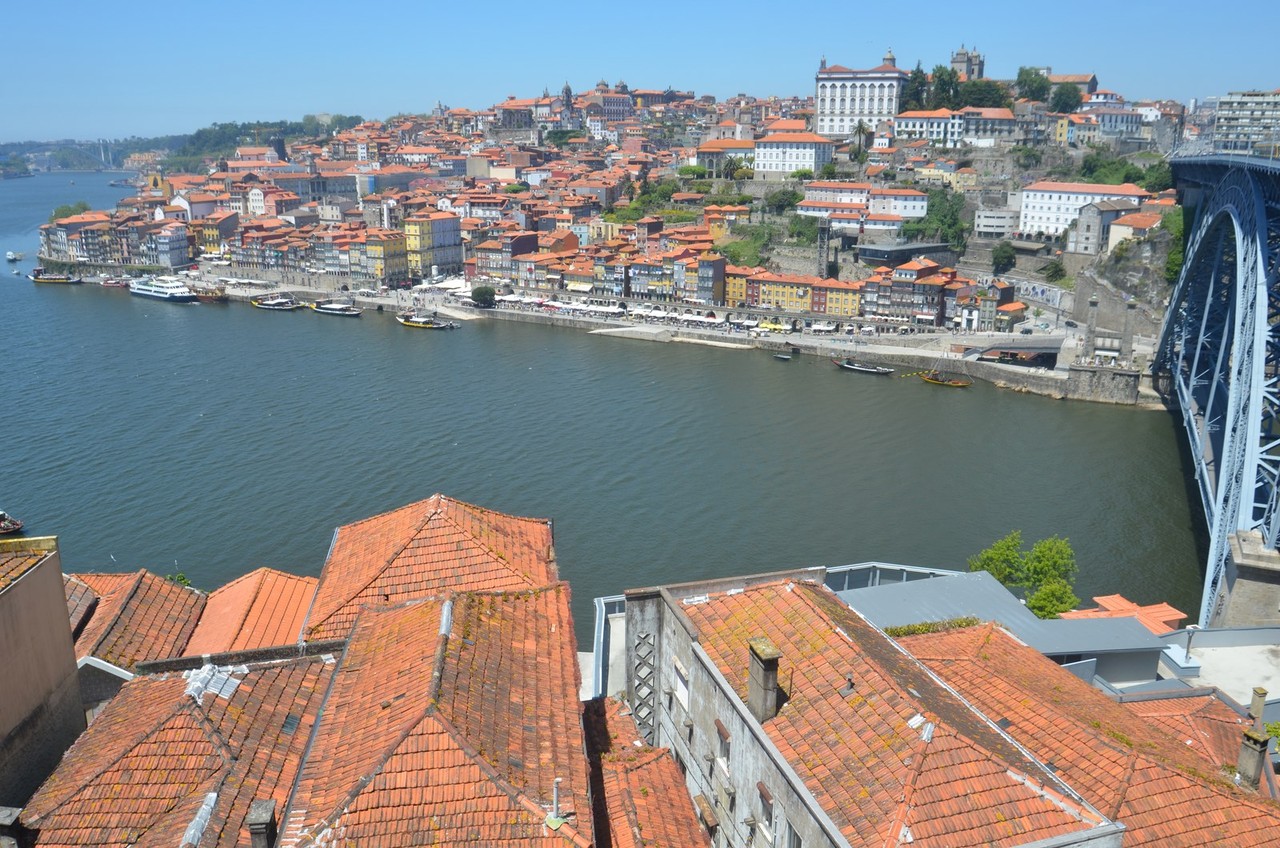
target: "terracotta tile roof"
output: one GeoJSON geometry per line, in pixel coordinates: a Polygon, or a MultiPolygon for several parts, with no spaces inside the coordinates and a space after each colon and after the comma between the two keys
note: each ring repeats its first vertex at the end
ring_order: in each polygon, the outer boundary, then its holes
{"type": "Polygon", "coordinates": [[[1023,187],[1023,191],[1057,192],[1068,194],[1092,194],[1110,196],[1148,197],[1152,193],[1134,184],[1128,183],[1119,185],[1084,183],[1045,181],[1039,181],[1023,187]]]}
{"type": "Polygon", "coordinates": [[[48,552],[23,549],[0,551],[0,592],[33,568],[46,556],[48,552]]]}
{"type": "Polygon", "coordinates": [[[452,590],[514,590],[544,587],[557,581],[550,522],[544,520],[511,516],[477,507],[438,494],[430,498],[393,511],[338,528],[302,634],[308,639],[345,637],[362,604],[395,604],[452,590]]]}
{"type": "Polygon", "coordinates": [[[605,702],[603,711],[607,733],[605,741],[609,748],[600,753],[612,848],[692,848],[712,845],[709,836],[700,824],[689,797],[685,781],[668,749],[648,746],[641,739],[630,708],[622,701],[610,698],[605,702]]]}
{"type": "Polygon", "coordinates": [[[591,816],[578,691],[579,675],[565,583],[546,590],[456,596],[451,602],[432,600],[362,612],[355,626],[320,729],[297,788],[281,846],[315,845],[336,837],[350,844],[418,845],[426,827],[437,844],[590,844],[591,816]],[[575,815],[556,833],[543,827],[556,778],[560,778],[560,808],[575,815]]]}
{"type": "Polygon", "coordinates": [[[1094,596],[1093,601],[1098,604],[1098,608],[1074,610],[1062,613],[1060,617],[1070,619],[1134,617],[1149,630],[1157,635],[1167,633],[1179,627],[1186,614],[1163,602],[1155,604],[1140,606],[1120,595],[1094,596]]]}
{"type": "Polygon", "coordinates": [[[210,793],[217,793],[199,846],[235,846],[249,843],[242,824],[252,799],[273,798],[282,810],[333,666],[314,658],[256,665],[231,677],[240,683],[226,696],[209,692],[198,698],[184,694],[187,683],[179,674],[139,677],[127,683],[67,753],[58,768],[22,811],[22,825],[38,830],[38,846],[191,845],[183,836],[210,793]]]}
{"type": "Polygon", "coordinates": [[[1053,773],[1014,744],[994,724],[942,685],[926,668],[820,586],[804,583],[769,583],[682,608],[697,630],[699,641],[745,703],[747,679],[747,639],[767,635],[782,653],[777,679],[788,682],[787,703],[762,727],[849,842],[856,845],[897,844],[905,828],[917,842],[958,847],[1021,844],[1086,831],[1107,823],[1097,812],[1073,799],[1073,794],[1053,773]],[[840,693],[847,674],[854,679],[853,693],[840,693]]]}
{"type": "Polygon", "coordinates": [[[139,572],[123,574],[102,574],[86,573],[75,575],[100,596],[99,604],[75,643],[77,658],[93,656],[130,671],[138,662],[180,655],[191,635],[206,601],[204,593],[179,585],[142,568],[139,572]]]}
{"type": "Polygon", "coordinates": [[[1194,690],[1186,695],[1176,694],[1166,697],[1127,701],[1122,704],[1127,710],[1179,740],[1212,763],[1235,763],[1240,751],[1242,732],[1249,724],[1245,717],[1223,701],[1215,689],[1207,692],[1194,690]]]}
{"type": "Polygon", "coordinates": [[[268,568],[260,568],[219,588],[209,595],[204,610],[184,652],[188,656],[278,646],[295,642],[316,588],[318,578],[297,576],[268,568]]]}
{"type": "MultiPolygon", "coordinates": [[[[1150,723],[1132,707],[1116,703],[996,626],[988,625],[963,630],[903,638],[898,640],[974,706],[1005,726],[1006,732],[1042,761],[1052,763],[1056,773],[1096,808],[1126,826],[1125,846],[1202,846],[1228,843],[1241,846],[1271,845],[1280,822],[1280,807],[1236,786],[1225,778],[1223,767],[1236,763],[1234,755],[1225,762],[1216,758],[1225,753],[1223,741],[1187,745],[1185,732],[1175,737],[1166,732],[1170,718],[1150,723]]],[[[1213,721],[1225,721],[1225,713],[1209,711],[1213,721]]]]}
{"type": "Polygon", "coordinates": [[[78,636],[94,610],[99,600],[98,596],[86,583],[71,575],[63,574],[63,580],[69,618],[73,639],[78,636]]]}

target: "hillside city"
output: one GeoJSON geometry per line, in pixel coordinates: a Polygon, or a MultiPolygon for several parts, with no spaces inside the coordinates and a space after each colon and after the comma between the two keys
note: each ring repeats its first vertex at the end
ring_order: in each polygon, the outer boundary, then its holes
{"type": "MultiPolygon", "coordinates": [[[[1268,846],[1280,828],[1280,698],[1276,588],[1265,580],[1215,628],[1188,625],[1184,611],[1107,594],[1084,604],[1071,594],[1074,554],[1056,537],[1025,548],[1015,533],[970,560],[968,572],[875,562],[644,587],[597,600],[591,644],[579,644],[550,519],[514,516],[438,494],[338,528],[315,578],[262,567],[209,592],[151,571],[64,574],[55,536],[0,538],[0,670],[13,685],[0,704],[0,846],[562,845],[607,848],[882,846],[1268,846]]],[[[376,293],[461,278],[468,290],[642,309],[671,304],[683,315],[769,313],[780,333],[817,326],[871,328],[871,333],[1025,332],[1046,308],[1073,324],[1088,303],[1160,311],[1180,268],[1184,225],[1169,158],[1194,151],[1274,156],[1280,141],[1280,91],[1228,93],[1207,103],[1133,102],[1089,74],[1026,66],[1011,80],[988,79],[983,55],[962,46],[931,70],[902,68],[891,50],[865,71],[819,60],[812,93],[788,98],[717,97],[607,83],[506,99],[486,109],[447,108],[379,121],[308,115],[310,133],[265,133],[207,153],[131,152],[121,166],[138,174],[136,192],[109,210],[61,208],[40,229],[41,265],[100,274],[173,274],[212,261],[228,275],[312,280],[376,293]]],[[[21,168],[48,166],[30,153],[21,168]]]]}

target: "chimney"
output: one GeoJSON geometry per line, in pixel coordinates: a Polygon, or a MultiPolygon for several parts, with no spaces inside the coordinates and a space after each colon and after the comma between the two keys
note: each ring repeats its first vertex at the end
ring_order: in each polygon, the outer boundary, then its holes
{"type": "Polygon", "coordinates": [[[1258,789],[1263,766],[1267,759],[1267,751],[1269,740],[1269,735],[1249,727],[1243,733],[1243,738],[1237,768],[1237,773],[1242,784],[1254,790],[1258,789]]]}
{"type": "Polygon", "coordinates": [[[1249,715],[1253,722],[1253,726],[1255,730],[1262,730],[1262,719],[1267,696],[1267,689],[1260,687],[1254,687],[1252,691],[1252,696],[1249,711],[1249,715]]]}
{"type": "Polygon", "coordinates": [[[781,654],[775,645],[766,637],[759,637],[748,640],[750,656],[748,690],[748,707],[756,719],[762,723],[774,717],[778,710],[778,665],[781,654]]]}
{"type": "Polygon", "coordinates": [[[251,848],[274,848],[277,836],[276,803],[273,799],[256,799],[251,804],[245,822],[250,834],[251,848]]]}

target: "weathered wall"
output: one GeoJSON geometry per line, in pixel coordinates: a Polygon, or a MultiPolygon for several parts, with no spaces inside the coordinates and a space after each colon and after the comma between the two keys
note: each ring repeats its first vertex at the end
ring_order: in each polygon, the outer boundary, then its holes
{"type": "Polygon", "coordinates": [[[29,539],[0,543],[5,546],[21,545],[24,550],[47,541],[47,551],[38,564],[0,591],[0,680],[4,680],[0,709],[0,805],[21,807],[57,764],[61,756],[86,725],[78,691],[74,651],[63,586],[60,561],[54,540],[29,539]]]}

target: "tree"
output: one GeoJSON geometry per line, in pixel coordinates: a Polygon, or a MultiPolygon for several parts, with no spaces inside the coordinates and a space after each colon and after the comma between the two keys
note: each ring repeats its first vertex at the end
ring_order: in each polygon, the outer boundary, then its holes
{"type": "Polygon", "coordinates": [[[994,275],[1000,275],[1016,266],[1016,252],[1012,244],[1007,241],[1000,241],[992,251],[992,270],[994,275]]]}
{"type": "Polygon", "coordinates": [[[1166,213],[1162,217],[1161,227],[1169,233],[1170,239],[1170,246],[1165,265],[1164,273],[1165,281],[1171,284],[1176,283],[1179,276],[1184,262],[1186,241],[1184,211],[1180,208],[1166,213]]]}
{"type": "Polygon", "coordinates": [[[1036,69],[1024,66],[1019,68],[1015,83],[1019,96],[1028,100],[1044,102],[1048,99],[1052,87],[1048,77],[1036,69]]]}
{"type": "Polygon", "coordinates": [[[496,293],[494,288],[490,286],[477,286],[472,289],[471,298],[478,308],[493,308],[496,303],[496,293]]]}
{"type": "Polygon", "coordinates": [[[73,204],[67,204],[61,205],[54,209],[49,218],[50,223],[58,220],[87,212],[91,209],[90,205],[85,201],[81,200],[73,204]]]}
{"type": "Polygon", "coordinates": [[[1066,270],[1061,260],[1055,259],[1046,264],[1041,270],[1046,280],[1050,282],[1058,282],[1066,277],[1066,270]]]}
{"type": "Polygon", "coordinates": [[[824,179],[835,179],[838,175],[837,169],[834,162],[827,162],[819,170],[819,176],[824,179]]]}
{"type": "Polygon", "coordinates": [[[1005,586],[1023,588],[1028,609],[1040,618],[1055,618],[1079,603],[1072,586],[1077,569],[1074,553],[1068,541],[1056,536],[1036,542],[1030,551],[1022,551],[1021,531],[1013,531],[967,561],[970,571],[987,571],[1005,586]]]}
{"type": "Polygon", "coordinates": [[[984,79],[966,81],[960,84],[958,90],[959,106],[964,107],[1007,108],[1011,105],[1011,100],[1005,87],[996,81],[984,79]]]}
{"type": "Polygon", "coordinates": [[[1043,158],[1043,153],[1039,150],[1035,148],[1022,145],[1014,145],[1010,151],[1014,157],[1015,162],[1019,168],[1026,169],[1034,168],[1040,164],[1043,158]]]}
{"type": "Polygon", "coordinates": [[[784,212],[795,207],[804,198],[801,193],[792,189],[779,189],[768,193],[763,197],[766,208],[778,213],[784,212]]]}
{"type": "Polygon", "coordinates": [[[901,99],[902,111],[923,109],[926,105],[929,92],[929,77],[918,62],[916,67],[910,74],[903,87],[901,99]]]}
{"type": "Polygon", "coordinates": [[[867,136],[872,132],[872,128],[863,120],[859,119],[851,132],[857,137],[859,153],[864,151],[867,136]]]}
{"type": "Polygon", "coordinates": [[[814,177],[814,173],[811,169],[805,168],[794,170],[790,175],[790,179],[801,180],[812,180],[814,177]]]}
{"type": "Polygon", "coordinates": [[[748,167],[740,167],[733,171],[732,178],[735,180],[744,180],[751,179],[754,175],[754,171],[748,167]]]}
{"type": "Polygon", "coordinates": [[[1080,599],[1074,594],[1072,587],[1068,582],[1054,578],[1042,584],[1026,598],[1026,607],[1040,619],[1056,619],[1064,612],[1074,609],[1080,603],[1080,599]]]}
{"type": "Polygon", "coordinates": [[[706,167],[698,165],[685,165],[677,169],[677,176],[694,179],[703,179],[708,175],[708,171],[706,167]]]}
{"type": "Polygon", "coordinates": [[[1004,585],[1016,585],[1020,582],[1022,555],[1022,536],[1020,531],[1015,530],[974,556],[968,559],[969,572],[986,571],[1004,585]]]}
{"type": "Polygon", "coordinates": [[[1049,101],[1049,111],[1056,113],[1071,113],[1078,109],[1082,101],[1082,95],[1078,86],[1071,83],[1064,83],[1057,86],[1053,91],[1049,101]]]}
{"type": "Polygon", "coordinates": [[[1147,167],[1141,181],[1141,185],[1149,191],[1158,192],[1166,190],[1173,187],[1173,181],[1170,164],[1166,161],[1162,160],[1147,167]]]}
{"type": "Polygon", "coordinates": [[[932,73],[932,78],[926,106],[930,109],[955,109],[959,101],[959,74],[953,69],[943,65],[936,65],[932,73]]]}
{"type": "Polygon", "coordinates": [[[727,178],[736,179],[735,175],[737,171],[745,167],[745,162],[741,157],[727,156],[721,160],[720,174],[722,178],[727,178]]]}

